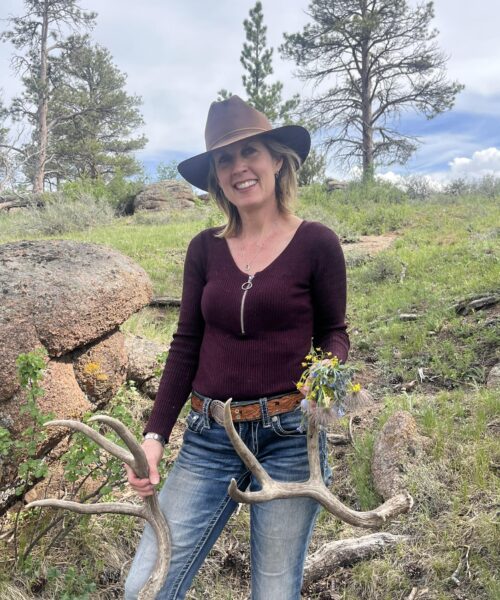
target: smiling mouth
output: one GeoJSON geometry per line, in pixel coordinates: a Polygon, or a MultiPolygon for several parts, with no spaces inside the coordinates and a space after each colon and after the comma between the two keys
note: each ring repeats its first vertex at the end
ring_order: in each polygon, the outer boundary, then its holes
{"type": "Polygon", "coordinates": [[[234,184],[234,187],[238,190],[243,190],[251,187],[255,185],[256,185],[257,181],[256,179],[250,179],[252,180],[248,180],[234,184]]]}

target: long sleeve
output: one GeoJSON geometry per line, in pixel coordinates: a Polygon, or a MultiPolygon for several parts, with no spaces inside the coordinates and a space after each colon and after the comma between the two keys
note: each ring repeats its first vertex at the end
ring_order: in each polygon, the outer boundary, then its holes
{"type": "Polygon", "coordinates": [[[198,235],[193,239],[188,247],[184,269],[183,288],[179,320],[177,331],[174,335],[160,383],[152,413],[144,431],[152,431],[162,434],[167,440],[178,416],[192,389],[192,382],[198,366],[199,353],[204,330],[204,322],[201,310],[201,298],[205,281],[205,268],[206,252],[204,252],[202,235],[198,235]]]}
{"type": "Polygon", "coordinates": [[[336,234],[325,227],[319,226],[314,245],[314,260],[312,290],[314,317],[313,341],[314,347],[320,347],[324,352],[328,351],[335,355],[344,363],[347,359],[349,348],[349,340],[346,330],[346,270],[344,257],[340,242],[336,234]]]}

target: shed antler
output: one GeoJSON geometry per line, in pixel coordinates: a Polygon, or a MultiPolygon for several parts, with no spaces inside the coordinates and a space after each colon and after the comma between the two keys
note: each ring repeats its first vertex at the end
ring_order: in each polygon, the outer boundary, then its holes
{"type": "MultiPolygon", "coordinates": [[[[40,500],[29,503],[25,508],[40,507],[49,507],[60,508],[83,514],[101,514],[105,513],[124,514],[142,518],[148,521],[155,533],[158,547],[158,552],[155,565],[148,580],[138,596],[139,600],[153,600],[157,595],[165,581],[170,563],[171,551],[170,531],[166,520],[159,507],[156,493],[151,496],[146,497],[142,506],[123,503],[105,503],[89,505],[71,501],[52,499],[40,500]]],[[[143,450],[131,432],[118,420],[108,416],[97,415],[88,420],[106,424],[115,431],[127,446],[130,452],[114,443],[87,425],[77,421],[69,420],[55,420],[47,422],[45,426],[62,426],[81,432],[94,441],[110,454],[129,465],[139,478],[147,478],[149,473],[148,463],[143,450]]]]}
{"type": "Polygon", "coordinates": [[[340,519],[352,525],[367,528],[379,527],[388,520],[401,513],[407,512],[413,506],[413,498],[407,493],[400,493],[372,511],[360,512],[351,509],[338,500],[325,485],[322,477],[319,456],[319,431],[317,425],[310,420],[308,425],[307,440],[310,476],[307,481],[298,483],[294,482],[278,482],[271,478],[237,433],[232,420],[230,400],[225,403],[224,412],[224,425],[228,435],[236,451],[247,467],[254,474],[263,489],[255,492],[242,491],[238,489],[236,481],[232,478],[228,491],[230,496],[237,502],[254,503],[293,497],[311,497],[340,519]]]}

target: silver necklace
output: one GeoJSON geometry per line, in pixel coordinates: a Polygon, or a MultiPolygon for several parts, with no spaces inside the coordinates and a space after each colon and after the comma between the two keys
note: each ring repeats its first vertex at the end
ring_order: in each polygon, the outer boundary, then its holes
{"type": "Polygon", "coordinates": [[[244,263],[243,270],[248,273],[250,271],[253,264],[263,249],[265,245],[270,238],[273,232],[272,232],[257,244],[257,252],[248,260],[244,263]]]}

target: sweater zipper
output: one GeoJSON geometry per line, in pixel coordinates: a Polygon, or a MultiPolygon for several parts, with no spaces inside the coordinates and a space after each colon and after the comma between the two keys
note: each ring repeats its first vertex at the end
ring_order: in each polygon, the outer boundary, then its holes
{"type": "Polygon", "coordinates": [[[248,280],[242,284],[241,288],[243,291],[242,300],[241,298],[240,316],[241,334],[244,335],[246,334],[244,324],[244,310],[245,300],[248,292],[253,286],[253,280],[256,275],[249,275],[248,280]]]}

